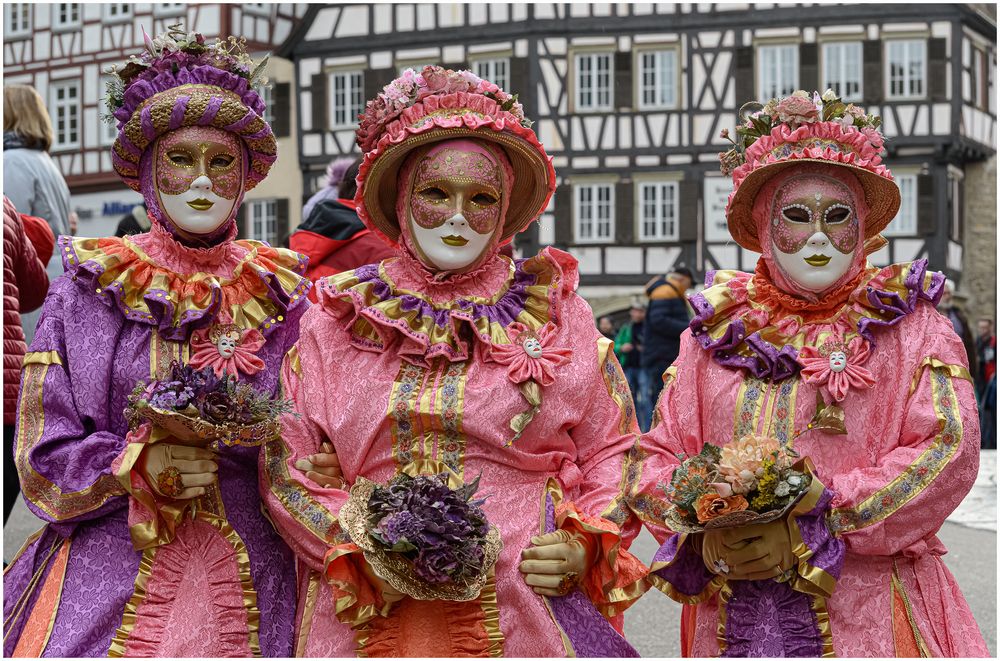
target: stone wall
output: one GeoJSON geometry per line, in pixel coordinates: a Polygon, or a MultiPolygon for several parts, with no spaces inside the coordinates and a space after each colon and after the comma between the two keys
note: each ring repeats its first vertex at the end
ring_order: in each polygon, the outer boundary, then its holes
{"type": "Polygon", "coordinates": [[[966,210],[964,240],[963,278],[959,291],[967,297],[965,307],[970,321],[974,326],[977,319],[987,317],[996,321],[997,269],[997,185],[996,156],[985,161],[967,164],[965,170],[965,194],[966,210]]]}

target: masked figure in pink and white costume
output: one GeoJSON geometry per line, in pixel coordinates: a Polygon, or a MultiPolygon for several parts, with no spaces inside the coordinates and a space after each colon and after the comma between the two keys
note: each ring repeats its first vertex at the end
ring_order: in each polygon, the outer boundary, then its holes
{"type": "Polygon", "coordinates": [[[622,589],[643,577],[645,568],[625,551],[638,526],[624,502],[638,433],[626,383],[610,345],[596,331],[589,306],[575,293],[578,267],[570,255],[550,248],[530,259],[507,259],[498,249],[544,211],[555,185],[555,171],[515,99],[469,72],[427,67],[419,75],[409,70],[368,104],[357,137],[365,156],[358,179],[357,210],[368,227],[398,247],[398,256],[318,282],[318,304],[303,317],[300,340],[283,368],[283,385],[301,417],[286,416],[282,441],[266,445],[262,489],[276,525],[301,558],[298,654],[310,656],[539,656],[635,654],[607,621],[621,629],[621,611],[641,593],[622,589]],[[481,475],[479,491],[487,518],[500,532],[504,547],[483,591],[473,601],[422,601],[395,593],[370,567],[337,518],[348,497],[347,488],[317,487],[300,469],[327,439],[333,443],[348,486],[361,477],[383,484],[398,473],[448,472],[467,482],[481,475]]]}
{"type": "Polygon", "coordinates": [[[245,193],[262,180],[276,159],[276,142],[263,114],[265,105],[250,83],[255,66],[237,41],[206,45],[201,35],[174,32],[146,42],[149,49],[116,74],[120,86],[109,90],[109,106],[119,130],[111,161],[126,184],[143,194],[152,222],[150,233],[123,238],[77,239],[62,237],[59,248],[67,272],[51,287],[22,375],[16,455],[23,492],[31,511],[50,524],[32,537],[4,575],[4,651],[6,656],[290,656],[292,647],[295,587],[293,555],[262,513],[256,468],[260,442],[208,448],[185,447],[168,436],[153,438],[148,422],[131,431],[124,414],[130,393],[139,381],[171,375],[171,362],[228,373],[267,396],[277,393],[280,362],[298,337],[298,320],[307,306],[308,281],[301,276],[306,264],[297,254],[254,241],[237,241],[235,217],[245,193]]]}
{"type": "Polygon", "coordinates": [[[653,582],[684,605],[681,648],[687,656],[986,656],[987,648],[958,586],[940,558],[947,551],[935,534],[972,486],[977,473],[979,440],[976,406],[963,348],[947,320],[934,310],[945,278],[929,271],[925,260],[874,268],[865,257],[885,242],[879,235],[899,209],[899,191],[879,156],[883,146],[878,119],[841,102],[829,91],[822,96],[799,93],[752,113],[737,134],[735,149],[722,156],[724,172],[732,171],[735,185],[727,210],[730,233],[743,248],[763,253],[753,274],[722,270],[709,275],[706,289],[690,299],[697,314],[682,339],[681,355],[667,373],[654,427],[643,439],[642,491],[632,506],[663,544],[651,566],[653,582]],[[663,524],[663,491],[680,456],[696,455],[705,443],[730,445],[749,435],[772,437],[810,459],[815,468],[812,487],[785,518],[769,524],[693,534],[672,534],[663,524]]]}

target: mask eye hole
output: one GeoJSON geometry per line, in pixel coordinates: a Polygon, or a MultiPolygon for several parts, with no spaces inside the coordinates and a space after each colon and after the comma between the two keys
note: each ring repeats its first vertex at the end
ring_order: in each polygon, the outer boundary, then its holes
{"type": "Polygon", "coordinates": [[[232,166],[235,161],[233,156],[226,154],[220,154],[213,157],[210,162],[210,167],[215,170],[225,170],[232,166]]]}
{"type": "Polygon", "coordinates": [[[181,167],[194,167],[194,159],[192,155],[185,151],[179,150],[173,150],[167,153],[167,157],[171,164],[181,167]]]}
{"type": "Polygon", "coordinates": [[[851,210],[844,206],[837,205],[828,209],[826,213],[826,222],[829,224],[840,224],[846,222],[851,217],[851,210]]]}
{"type": "Polygon", "coordinates": [[[494,205],[498,200],[491,193],[481,192],[474,195],[471,199],[471,201],[478,206],[484,207],[494,205]]]}
{"type": "Polygon", "coordinates": [[[423,198],[431,202],[442,202],[448,199],[448,195],[445,191],[438,187],[432,186],[419,191],[419,195],[423,198]]]}
{"type": "Polygon", "coordinates": [[[789,222],[807,224],[811,222],[811,215],[809,211],[798,206],[792,206],[782,209],[782,217],[789,222]]]}

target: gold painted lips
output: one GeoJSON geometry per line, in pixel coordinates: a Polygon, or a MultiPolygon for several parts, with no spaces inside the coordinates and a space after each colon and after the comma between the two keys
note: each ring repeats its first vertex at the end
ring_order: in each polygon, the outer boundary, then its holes
{"type": "Polygon", "coordinates": [[[458,247],[465,246],[468,242],[468,240],[460,236],[454,235],[450,235],[448,236],[442,237],[442,241],[449,246],[458,247]]]}
{"type": "Polygon", "coordinates": [[[827,265],[831,259],[831,257],[822,255],[814,255],[804,259],[809,265],[816,267],[821,267],[827,265]]]}
{"type": "Polygon", "coordinates": [[[215,204],[208,200],[201,198],[195,200],[187,202],[187,204],[194,209],[200,211],[205,211],[211,208],[215,204]]]}

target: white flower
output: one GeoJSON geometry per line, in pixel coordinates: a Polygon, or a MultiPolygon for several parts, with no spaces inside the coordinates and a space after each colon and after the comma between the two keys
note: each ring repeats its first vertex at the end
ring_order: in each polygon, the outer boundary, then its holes
{"type": "Polygon", "coordinates": [[[832,102],[837,100],[837,95],[832,89],[828,88],[822,95],[822,100],[828,102],[832,102]]]}
{"type": "Polygon", "coordinates": [[[777,485],[774,492],[776,496],[781,497],[785,497],[791,493],[791,487],[788,482],[784,481],[780,481],[777,485]]]}
{"type": "Polygon", "coordinates": [[[791,96],[804,98],[809,99],[811,98],[810,94],[804,90],[796,90],[791,96]]]}

